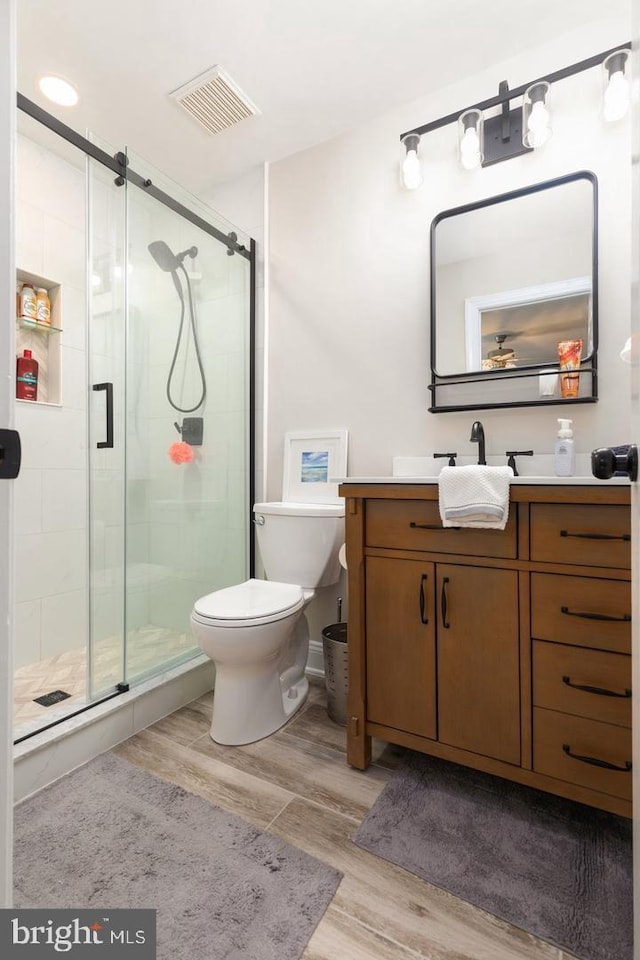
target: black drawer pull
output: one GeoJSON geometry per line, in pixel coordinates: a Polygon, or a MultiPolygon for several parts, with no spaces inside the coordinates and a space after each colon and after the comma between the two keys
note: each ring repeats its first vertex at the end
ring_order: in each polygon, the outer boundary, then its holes
{"type": "Polygon", "coordinates": [[[444,527],[440,524],[417,523],[412,521],[409,525],[411,529],[439,530],[437,531],[458,530],[462,528],[458,527],[444,527]]]}
{"type": "Polygon", "coordinates": [[[603,541],[619,540],[626,541],[631,541],[631,534],[613,535],[597,533],[573,533],[566,530],[560,530],[560,537],[567,537],[603,541]]]}
{"type": "Polygon", "coordinates": [[[604,614],[583,612],[571,611],[566,606],[562,606],[561,611],[563,614],[584,619],[606,622],[631,622],[631,614],[625,614],[622,616],[616,616],[604,614]]]}
{"type": "Polygon", "coordinates": [[[569,676],[563,676],[562,681],[564,684],[574,689],[598,695],[620,698],[630,698],[632,694],[631,689],[626,689],[622,692],[614,691],[589,685],[572,682],[569,676]]]}
{"type": "Polygon", "coordinates": [[[426,625],[429,623],[428,618],[425,617],[425,612],[426,602],[424,584],[428,579],[428,575],[424,574],[421,577],[419,596],[420,618],[422,624],[426,625]]]}
{"type": "Polygon", "coordinates": [[[451,624],[447,620],[448,606],[447,599],[446,586],[449,582],[449,578],[444,576],[442,580],[441,599],[441,606],[442,624],[444,628],[449,629],[451,624]]]}
{"type": "Polygon", "coordinates": [[[610,762],[593,757],[572,753],[570,745],[563,744],[562,750],[571,758],[588,764],[611,770],[625,772],[631,771],[632,767],[631,761],[625,761],[624,766],[617,765],[610,762]]]}

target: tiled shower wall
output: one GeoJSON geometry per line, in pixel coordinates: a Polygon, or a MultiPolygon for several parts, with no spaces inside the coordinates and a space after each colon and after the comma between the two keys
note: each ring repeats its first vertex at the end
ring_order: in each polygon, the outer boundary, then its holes
{"type": "Polygon", "coordinates": [[[21,435],[23,448],[22,470],[15,484],[16,602],[16,668],[83,645],[87,634],[87,572],[86,513],[87,492],[86,443],[85,230],[85,169],[77,168],[22,135],[18,139],[17,172],[17,236],[16,259],[18,268],[53,280],[62,285],[61,346],[62,405],[50,406],[25,401],[16,403],[16,426],[21,435]]]}
{"type": "MultiPolygon", "coordinates": [[[[149,571],[147,598],[150,623],[179,631],[188,630],[188,617],[195,599],[215,589],[242,581],[246,577],[247,548],[245,499],[247,479],[247,357],[248,267],[245,260],[227,256],[226,248],[169,211],[132,193],[129,211],[130,256],[132,268],[129,279],[128,390],[127,560],[131,568],[149,571]],[[204,445],[196,448],[193,463],[176,465],[168,457],[168,447],[180,438],[173,424],[188,416],[172,409],[166,397],[166,383],[178,331],[180,305],[171,277],[156,266],[146,248],[152,240],[164,240],[174,252],[198,245],[198,258],[184,261],[192,279],[201,352],[207,384],[206,402],[195,414],[204,417],[204,445]]],[[[172,394],[186,408],[197,401],[201,384],[192,348],[185,359],[181,351],[172,383],[172,394]]]]}

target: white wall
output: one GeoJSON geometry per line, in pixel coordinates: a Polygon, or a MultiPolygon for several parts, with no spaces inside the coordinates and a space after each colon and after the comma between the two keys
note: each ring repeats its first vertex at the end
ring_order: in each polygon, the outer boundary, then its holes
{"type": "MultiPolygon", "coordinates": [[[[270,417],[269,398],[274,390],[276,394],[285,386],[278,381],[278,368],[273,366],[270,342],[270,272],[271,268],[269,219],[270,215],[270,165],[266,164],[203,195],[205,200],[231,222],[237,224],[257,241],[256,335],[256,409],[255,413],[256,433],[255,439],[256,457],[255,488],[257,501],[266,499],[279,500],[282,495],[282,478],[283,436],[274,438],[278,448],[277,479],[269,477],[268,466],[271,462],[269,445],[272,441],[273,433],[269,428],[270,417]]],[[[336,596],[345,597],[344,613],[346,617],[346,589],[343,576],[335,587],[323,588],[307,609],[306,616],[309,623],[311,643],[307,668],[312,672],[323,672],[323,663],[321,629],[336,620],[336,596]]],[[[256,544],[256,576],[264,576],[259,550],[256,544]]]]}
{"type": "MultiPolygon", "coordinates": [[[[350,475],[390,475],[393,455],[427,456],[439,448],[473,454],[468,431],[476,413],[429,414],[429,225],[437,212],[586,167],[598,175],[600,191],[600,402],[570,408],[579,454],[597,445],[629,442],[629,370],[617,359],[629,329],[630,207],[630,151],[628,122],[605,126],[600,119],[601,70],[594,69],[553,85],[555,134],[544,150],[467,174],[457,166],[455,124],[425,136],[420,144],[426,182],[416,193],[401,190],[398,175],[402,132],[492,95],[503,77],[515,86],[629,40],[630,24],[608,20],[525,53],[478,75],[404,106],[348,134],[273,164],[270,181],[270,301],[268,495],[276,498],[280,491],[283,435],[289,429],[348,427],[350,431],[349,470],[350,475]]],[[[532,448],[539,454],[553,451],[558,406],[545,410],[528,408],[481,411],[489,456],[513,448],[532,448]]]]}

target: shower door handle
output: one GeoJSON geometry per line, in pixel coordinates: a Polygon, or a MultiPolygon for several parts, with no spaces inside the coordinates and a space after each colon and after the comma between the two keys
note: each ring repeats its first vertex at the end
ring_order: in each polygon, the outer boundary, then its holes
{"type": "Polygon", "coordinates": [[[113,424],[114,420],[113,413],[113,382],[105,382],[103,383],[93,384],[93,391],[106,391],[106,440],[97,442],[95,446],[99,449],[108,448],[113,448],[114,444],[113,437],[113,424]]]}

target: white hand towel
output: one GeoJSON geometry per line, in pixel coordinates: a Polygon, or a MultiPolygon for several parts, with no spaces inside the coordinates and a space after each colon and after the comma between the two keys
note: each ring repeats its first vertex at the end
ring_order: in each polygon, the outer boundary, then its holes
{"type": "Polygon", "coordinates": [[[509,466],[494,467],[483,465],[444,467],[439,475],[439,506],[443,527],[463,527],[504,529],[508,520],[510,481],[513,476],[513,470],[509,466]]]}

